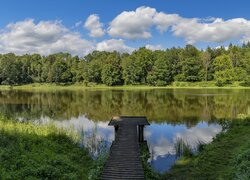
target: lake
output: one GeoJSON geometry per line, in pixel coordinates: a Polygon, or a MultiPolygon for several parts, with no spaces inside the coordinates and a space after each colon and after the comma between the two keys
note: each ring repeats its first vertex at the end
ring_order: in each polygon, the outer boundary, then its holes
{"type": "Polygon", "coordinates": [[[0,91],[0,112],[6,116],[17,119],[19,121],[31,121],[38,124],[54,123],[56,126],[65,128],[71,131],[75,131],[80,134],[81,138],[80,143],[84,146],[88,148],[94,157],[106,150],[108,150],[114,138],[114,128],[107,125],[112,116],[127,115],[132,115],[147,116],[151,125],[145,128],[144,136],[147,141],[151,155],[149,162],[158,172],[165,172],[173,165],[178,158],[175,148],[176,142],[181,139],[195,151],[199,143],[208,143],[222,130],[223,120],[231,120],[243,114],[250,114],[250,90],[244,89],[237,89],[233,90],[227,89],[164,89],[142,90],[92,90],[70,91],[28,91],[14,90],[8,91],[4,90],[0,91]]]}

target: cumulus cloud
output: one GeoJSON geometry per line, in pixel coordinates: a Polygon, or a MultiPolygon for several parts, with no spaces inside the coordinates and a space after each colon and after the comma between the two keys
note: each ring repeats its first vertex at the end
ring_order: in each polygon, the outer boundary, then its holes
{"type": "Polygon", "coordinates": [[[182,17],[177,14],[168,14],[163,12],[159,12],[154,8],[141,6],[134,11],[125,11],[121,13],[112,20],[108,29],[109,35],[115,37],[120,37],[134,40],[137,39],[147,39],[152,37],[151,32],[152,28],[156,28],[159,32],[163,33],[170,29],[174,36],[180,37],[184,38],[187,43],[193,44],[197,42],[214,42],[221,43],[230,40],[241,40],[241,42],[246,42],[250,40],[250,21],[243,18],[237,18],[226,20],[219,18],[210,17],[201,19],[202,18],[188,18],[182,17]]]}
{"type": "Polygon", "coordinates": [[[147,44],[145,47],[148,49],[153,51],[158,50],[163,50],[164,48],[160,45],[153,45],[147,44]]]}
{"type": "Polygon", "coordinates": [[[226,21],[220,18],[216,18],[211,22],[207,23],[207,22],[203,23],[201,19],[193,18],[190,19],[186,18],[182,18],[181,20],[176,23],[172,26],[172,31],[175,36],[182,37],[187,41],[185,42],[192,44],[198,42],[214,42],[221,43],[230,40],[241,39],[241,41],[246,41],[249,37],[248,35],[250,31],[250,21],[247,20],[242,18],[238,18],[227,20],[226,21]]]}
{"type": "Polygon", "coordinates": [[[94,14],[93,14],[89,16],[86,21],[84,25],[84,27],[90,31],[89,35],[92,37],[102,37],[105,33],[103,29],[103,25],[100,21],[100,19],[98,15],[94,14]]]}
{"type": "Polygon", "coordinates": [[[135,10],[137,11],[125,11],[123,12],[113,19],[108,30],[108,33],[112,36],[117,37],[121,37],[131,39],[146,39],[151,37],[151,33],[149,31],[153,23],[153,17],[154,17],[156,13],[156,9],[148,7],[140,7],[135,10]]]}
{"type": "Polygon", "coordinates": [[[62,25],[60,21],[41,21],[36,23],[31,18],[27,20],[21,21],[14,23],[8,24],[4,29],[0,30],[0,53],[6,53],[13,52],[17,54],[38,53],[44,55],[61,52],[68,52],[74,55],[84,55],[90,52],[94,49],[94,44],[91,42],[81,38],[80,33],[71,31],[62,25]]]}
{"type": "Polygon", "coordinates": [[[163,33],[164,32],[171,26],[177,22],[178,22],[182,19],[179,15],[175,14],[166,14],[162,12],[158,12],[160,13],[156,13],[153,20],[154,22],[154,24],[159,31],[163,33]]]}
{"type": "Polygon", "coordinates": [[[130,47],[126,45],[125,46],[124,40],[120,39],[108,39],[110,40],[105,40],[101,42],[98,43],[96,47],[96,50],[101,51],[106,51],[110,52],[114,51],[123,52],[127,52],[129,53],[133,51],[135,49],[131,47],[130,47]]]}
{"type": "Polygon", "coordinates": [[[186,131],[176,133],[175,137],[174,138],[174,142],[175,142],[179,139],[181,139],[186,143],[192,147],[194,150],[197,146],[197,145],[199,142],[206,143],[206,144],[211,142],[217,133],[218,134],[222,130],[221,126],[217,125],[212,125],[210,126],[209,126],[201,128],[196,126],[186,130],[186,131]]]}
{"type": "Polygon", "coordinates": [[[112,20],[109,27],[108,32],[111,36],[116,37],[121,37],[129,39],[147,39],[151,37],[151,29],[154,25],[159,32],[165,32],[168,28],[181,18],[179,15],[175,14],[166,14],[162,12],[157,12],[155,8],[141,6],[134,11],[125,11],[120,14],[112,20]]]}

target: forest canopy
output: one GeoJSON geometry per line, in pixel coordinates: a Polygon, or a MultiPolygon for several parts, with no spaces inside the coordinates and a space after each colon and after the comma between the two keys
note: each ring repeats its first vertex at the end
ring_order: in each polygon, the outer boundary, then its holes
{"type": "Polygon", "coordinates": [[[104,84],[109,86],[122,85],[141,85],[164,86],[178,81],[187,82],[215,81],[217,86],[223,86],[238,81],[243,83],[241,85],[250,86],[250,42],[241,46],[230,45],[227,49],[223,47],[217,48],[211,48],[209,47],[205,50],[200,50],[190,44],[183,48],[174,48],[163,50],[152,51],[143,47],[135,51],[130,54],[126,53],[98,51],[94,51],[84,57],[72,56],[67,53],[60,53],[44,56],[37,54],[16,55],[12,53],[0,55],[0,84],[5,85],[18,85],[34,83],[65,83],[70,84],[80,82],[89,83],[104,84]]]}

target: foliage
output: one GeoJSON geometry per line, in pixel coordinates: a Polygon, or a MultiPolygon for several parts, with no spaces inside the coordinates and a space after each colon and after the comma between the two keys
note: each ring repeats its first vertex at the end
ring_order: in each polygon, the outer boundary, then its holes
{"type": "Polygon", "coordinates": [[[149,157],[150,159],[150,154],[147,146],[147,142],[145,142],[140,144],[140,151],[141,159],[144,171],[145,179],[148,180],[155,180],[160,179],[162,178],[160,174],[155,171],[148,162],[149,157]]]}
{"type": "Polygon", "coordinates": [[[199,63],[198,59],[194,58],[189,58],[183,62],[182,66],[182,70],[184,78],[185,81],[190,82],[200,81],[200,76],[199,74],[201,69],[201,65],[199,63]]]}
{"type": "Polygon", "coordinates": [[[89,156],[87,151],[79,147],[74,140],[76,136],[73,134],[68,134],[64,131],[56,128],[53,126],[40,126],[29,123],[22,123],[6,119],[1,116],[0,121],[0,162],[0,179],[86,179],[91,168],[93,168],[93,161],[89,156]]]}
{"type": "Polygon", "coordinates": [[[108,152],[104,153],[98,156],[98,157],[94,162],[94,168],[91,169],[89,173],[88,179],[93,180],[99,180],[102,172],[103,172],[104,167],[105,163],[106,162],[108,157],[108,153],[106,153],[108,152]]]}
{"type": "Polygon", "coordinates": [[[234,78],[234,74],[232,62],[229,56],[227,55],[222,55],[217,57],[216,56],[214,63],[213,63],[215,71],[214,77],[216,81],[216,85],[218,86],[222,86],[226,84],[231,84],[234,78]]]}
{"type": "Polygon", "coordinates": [[[156,61],[155,61],[151,71],[148,74],[147,78],[147,82],[151,85],[159,86],[163,86],[171,83],[172,79],[171,68],[171,64],[170,57],[165,53],[161,51],[159,51],[157,55],[156,53],[156,61]]]}
{"type": "MultiPolygon", "coordinates": [[[[144,47],[134,51],[130,54],[124,53],[99,51],[95,51],[83,57],[73,56],[67,53],[60,53],[43,56],[37,54],[29,55],[24,55],[18,56],[13,53],[0,55],[0,84],[5,85],[17,85],[33,83],[64,83],[68,84],[75,83],[83,83],[105,84],[109,86],[122,85],[140,85],[165,86],[170,84],[175,81],[195,82],[208,81],[216,81],[218,86],[223,86],[238,81],[247,81],[246,77],[250,75],[250,47],[246,46],[236,46],[230,45],[228,51],[223,47],[213,49],[209,47],[205,50],[199,50],[191,45],[187,45],[186,47],[152,51],[144,47]]],[[[248,83],[243,83],[247,86],[248,83]]]]}
{"type": "Polygon", "coordinates": [[[103,66],[102,73],[102,82],[107,85],[110,86],[117,85],[121,85],[123,83],[122,80],[121,68],[120,63],[120,59],[119,54],[112,54],[107,57],[107,63],[103,66]]]}
{"type": "Polygon", "coordinates": [[[228,129],[226,131],[222,131],[214,140],[213,142],[207,145],[203,145],[202,151],[195,156],[188,158],[183,158],[176,163],[172,168],[165,176],[166,179],[249,179],[250,172],[249,165],[250,134],[249,130],[250,126],[250,119],[246,119],[244,120],[236,120],[231,122],[228,129]]]}
{"type": "MultiPolygon", "coordinates": [[[[240,179],[245,180],[250,179],[250,149],[248,149],[246,150],[241,153],[235,158],[234,167],[235,171],[233,173],[233,178],[236,179],[240,179]]],[[[248,147],[250,148],[250,143],[248,147]]]]}

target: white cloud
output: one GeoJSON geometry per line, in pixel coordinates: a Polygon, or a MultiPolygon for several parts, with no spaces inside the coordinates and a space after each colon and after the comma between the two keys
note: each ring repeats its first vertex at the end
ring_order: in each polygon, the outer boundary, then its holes
{"type": "Polygon", "coordinates": [[[176,133],[174,138],[174,142],[175,142],[179,139],[181,139],[186,143],[192,147],[194,149],[196,148],[198,143],[204,143],[206,144],[211,142],[217,133],[218,134],[222,130],[221,126],[217,125],[210,125],[212,126],[203,127],[205,128],[200,128],[196,126],[186,130],[186,131],[176,133]]]}
{"type": "Polygon", "coordinates": [[[169,14],[162,12],[157,12],[155,8],[141,6],[134,11],[124,11],[117,16],[112,20],[108,29],[109,35],[113,37],[120,37],[134,40],[137,39],[147,39],[152,37],[151,31],[154,26],[158,31],[162,33],[170,29],[174,36],[180,37],[184,38],[187,43],[193,44],[197,42],[215,42],[220,43],[231,40],[239,40],[242,42],[246,42],[250,40],[250,21],[243,18],[237,18],[226,20],[219,18],[210,17],[201,19],[202,18],[188,18],[182,17],[177,14],[169,14]]]}
{"type": "Polygon", "coordinates": [[[164,48],[160,45],[153,45],[147,44],[145,47],[148,49],[153,51],[158,50],[163,50],[164,48]]]}
{"type": "Polygon", "coordinates": [[[175,14],[166,14],[162,12],[159,12],[158,14],[157,12],[154,18],[154,24],[155,24],[157,29],[161,32],[165,32],[168,28],[177,22],[181,20],[181,17],[179,15],[175,14]]]}
{"type": "Polygon", "coordinates": [[[112,20],[109,27],[108,32],[111,36],[116,37],[121,37],[129,39],[147,39],[151,37],[151,29],[154,25],[159,32],[165,32],[170,26],[180,19],[179,15],[175,14],[166,14],[162,12],[157,12],[155,8],[141,6],[134,11],[125,11],[120,14],[112,20]]]}
{"type": "Polygon", "coordinates": [[[230,40],[240,39],[243,41],[249,37],[247,35],[250,31],[250,22],[245,19],[241,18],[231,19],[226,21],[220,18],[214,19],[212,22],[208,23],[203,23],[201,19],[193,18],[190,19],[186,18],[182,18],[179,22],[175,23],[172,27],[172,31],[175,36],[179,37],[183,37],[186,41],[188,43],[192,44],[198,42],[214,42],[221,43],[230,40]]]}
{"type": "Polygon", "coordinates": [[[153,159],[155,160],[159,157],[163,157],[167,155],[175,155],[176,151],[175,153],[174,143],[173,145],[166,137],[162,136],[156,141],[156,143],[155,144],[151,144],[151,150],[153,155],[153,159]]]}
{"type": "Polygon", "coordinates": [[[242,43],[245,43],[250,42],[250,31],[248,31],[243,37],[241,40],[242,43]]]}
{"type": "Polygon", "coordinates": [[[79,135],[80,139],[79,138],[81,144],[88,148],[92,155],[97,156],[99,152],[99,148],[105,143],[108,149],[114,139],[114,128],[110,126],[108,126],[108,122],[95,122],[89,119],[85,116],[80,116],[77,118],[71,118],[70,120],[66,120],[62,119],[60,121],[52,120],[47,118],[43,118],[36,121],[36,123],[43,124],[53,124],[59,128],[60,128],[77,133],[79,135]]]}
{"type": "Polygon", "coordinates": [[[4,29],[0,30],[0,53],[6,53],[13,52],[17,54],[23,54],[38,53],[44,55],[61,52],[68,52],[74,55],[78,55],[83,56],[90,52],[94,49],[94,44],[91,42],[81,38],[80,33],[71,31],[62,25],[60,21],[41,21],[36,24],[31,18],[27,20],[21,21],[14,23],[8,24],[4,29]]]}
{"type": "Polygon", "coordinates": [[[100,19],[98,15],[94,14],[93,14],[89,16],[86,21],[84,25],[84,27],[90,31],[89,35],[92,37],[102,37],[105,33],[103,29],[103,25],[100,21],[100,19]]]}
{"type": "Polygon", "coordinates": [[[108,39],[110,40],[105,40],[101,42],[98,43],[96,47],[96,50],[101,51],[107,51],[111,52],[114,51],[123,52],[127,52],[129,53],[133,51],[135,49],[124,44],[124,41],[121,39],[108,39]]]}
{"type": "Polygon", "coordinates": [[[151,37],[151,33],[149,31],[153,23],[153,17],[155,16],[156,12],[157,11],[153,8],[147,7],[140,7],[135,10],[137,11],[125,11],[123,12],[113,19],[108,30],[108,32],[111,36],[116,37],[121,37],[131,39],[146,39],[151,37]]]}

